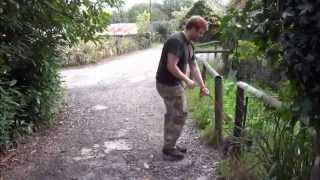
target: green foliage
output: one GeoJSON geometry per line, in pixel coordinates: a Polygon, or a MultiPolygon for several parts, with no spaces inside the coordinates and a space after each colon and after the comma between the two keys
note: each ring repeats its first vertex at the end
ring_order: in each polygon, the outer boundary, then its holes
{"type": "Polygon", "coordinates": [[[319,32],[320,28],[319,25],[320,21],[319,14],[319,1],[300,1],[287,0],[284,4],[283,18],[286,31],[284,35],[282,43],[284,47],[285,54],[284,59],[284,64],[287,68],[289,78],[297,90],[298,95],[295,99],[295,108],[294,106],[296,116],[302,117],[304,123],[308,125],[312,125],[318,128],[320,127],[319,118],[320,120],[320,113],[319,109],[320,105],[320,82],[319,78],[320,74],[320,65],[319,61],[320,55],[319,49],[320,45],[318,41],[320,37],[319,32]]]}
{"type": "Polygon", "coordinates": [[[174,16],[174,12],[180,11],[185,8],[190,8],[192,6],[193,2],[193,0],[164,0],[163,3],[163,9],[169,17],[169,19],[174,19],[175,15],[174,16]]]}
{"type": "Polygon", "coordinates": [[[15,122],[15,117],[16,113],[20,106],[20,103],[21,93],[15,89],[14,85],[16,84],[16,81],[9,81],[5,80],[0,82],[0,112],[1,110],[0,119],[0,145],[8,143],[10,139],[10,134],[11,126],[13,126],[15,122]]]}
{"type": "Polygon", "coordinates": [[[250,0],[245,3],[244,8],[229,8],[225,16],[219,18],[220,22],[219,31],[219,39],[227,45],[227,48],[233,49],[237,47],[238,40],[245,40],[253,42],[258,49],[258,52],[265,55],[263,59],[267,64],[274,65],[278,65],[281,60],[282,53],[282,49],[280,45],[280,38],[282,30],[282,24],[280,20],[280,14],[276,5],[276,3],[271,3],[268,5],[264,5],[262,0],[250,0]]]}
{"type": "Polygon", "coordinates": [[[236,50],[233,54],[234,57],[236,57],[236,59],[240,61],[249,60],[261,60],[261,53],[260,53],[258,48],[253,42],[244,40],[239,40],[238,42],[238,46],[236,50]]]}
{"type": "MultiPolygon", "coordinates": [[[[188,95],[189,108],[192,114],[193,118],[200,129],[204,130],[204,135],[208,137],[212,136],[208,133],[212,133],[212,131],[209,131],[210,127],[214,126],[214,113],[214,109],[213,105],[215,100],[208,97],[202,97],[199,93],[199,89],[193,89],[188,91],[188,95]]],[[[233,123],[233,119],[235,104],[235,83],[229,80],[225,80],[223,87],[224,95],[224,103],[225,119],[223,129],[224,127],[224,133],[230,135],[232,131],[233,123]]],[[[214,98],[214,83],[212,78],[208,78],[206,82],[207,87],[210,89],[210,93],[214,98]]]]}
{"type": "MultiPolygon", "coordinates": [[[[247,107],[245,129],[243,129],[243,138],[241,138],[242,146],[242,154],[239,161],[235,161],[230,158],[225,159],[220,165],[219,169],[220,173],[228,179],[304,179],[309,176],[312,165],[312,144],[310,140],[312,136],[310,130],[301,123],[292,120],[292,115],[289,109],[284,109],[278,112],[270,108],[265,106],[262,102],[248,94],[245,96],[249,98],[247,107]]],[[[192,112],[192,116],[195,121],[201,128],[203,133],[206,138],[212,139],[213,115],[212,100],[207,98],[205,99],[199,97],[199,89],[188,91],[189,104],[192,112]]],[[[225,78],[224,83],[224,118],[223,132],[226,137],[232,135],[234,126],[235,100],[235,83],[225,78]]],[[[282,94],[286,94],[287,98],[282,101],[290,100],[296,94],[290,94],[289,86],[284,84],[282,94]]],[[[209,89],[213,89],[213,83],[211,78],[206,81],[209,89]]]]}
{"type": "Polygon", "coordinates": [[[229,180],[259,180],[263,179],[263,178],[266,173],[264,173],[263,168],[260,163],[260,161],[257,157],[256,154],[248,152],[244,155],[240,155],[239,159],[235,159],[230,157],[223,160],[222,160],[217,168],[220,175],[226,179],[229,180]],[[261,176],[256,175],[258,171],[261,176]]]}
{"type": "Polygon", "coordinates": [[[173,17],[174,18],[170,19],[169,24],[170,24],[169,26],[171,31],[178,31],[182,30],[181,23],[184,19],[186,15],[190,9],[191,8],[184,7],[186,8],[182,8],[178,11],[171,12],[173,17]]]}
{"type": "Polygon", "coordinates": [[[255,173],[260,177],[266,177],[263,179],[308,179],[312,165],[312,144],[310,140],[312,136],[311,130],[300,123],[292,123],[292,116],[288,115],[288,110],[284,109],[278,112],[265,106],[265,105],[254,98],[249,98],[246,121],[246,127],[243,134],[245,139],[251,139],[253,142],[249,150],[243,150],[244,156],[246,153],[253,154],[259,159],[259,165],[262,165],[263,169],[255,173]]]}
{"type": "Polygon", "coordinates": [[[140,3],[138,4],[137,4],[133,6],[128,10],[127,15],[128,13],[128,18],[129,22],[136,22],[137,20],[137,18],[139,14],[143,14],[145,11],[149,12],[149,4],[147,3],[140,3]]]}
{"type": "MultiPolygon", "coordinates": [[[[191,90],[190,90],[186,93],[188,93],[187,97],[188,95],[189,108],[193,118],[200,129],[204,129],[211,124],[212,124],[213,119],[213,115],[212,117],[214,110],[212,104],[212,100],[208,97],[204,97],[200,96],[200,92],[198,88],[196,88],[191,90]]],[[[212,89],[213,85],[213,81],[207,81],[207,85],[209,89],[212,89]]]]}
{"type": "Polygon", "coordinates": [[[100,43],[86,42],[81,42],[74,46],[70,47],[61,47],[61,56],[63,59],[64,66],[71,66],[95,63],[105,58],[106,58],[126,53],[145,48],[150,47],[150,39],[143,35],[134,35],[136,36],[112,37],[104,38],[100,40],[100,43]]]}
{"type": "Polygon", "coordinates": [[[232,52],[231,63],[227,63],[226,69],[232,68],[232,72],[236,72],[236,76],[238,80],[247,81],[258,81],[268,85],[274,89],[278,88],[280,81],[286,79],[285,72],[285,68],[282,64],[283,58],[283,49],[280,41],[281,33],[284,31],[282,22],[280,18],[279,8],[276,1],[249,0],[244,2],[241,6],[235,8],[233,7],[229,8],[225,16],[219,18],[220,25],[218,34],[219,38],[222,43],[224,48],[230,49],[232,52]]]}
{"type": "MultiPolygon", "coordinates": [[[[319,59],[319,45],[318,41],[319,37],[319,2],[314,1],[290,0],[283,1],[273,0],[261,1],[263,0],[248,0],[243,8],[229,9],[227,15],[220,19],[220,29],[219,34],[222,41],[227,45],[225,46],[239,52],[236,55],[242,59],[249,59],[253,57],[261,57],[262,62],[271,66],[269,67],[279,69],[281,73],[289,75],[290,85],[280,86],[285,89],[279,93],[285,105],[284,109],[279,112],[268,108],[262,103],[251,97],[249,99],[246,126],[244,130],[244,140],[249,140],[250,144],[243,144],[243,160],[246,164],[244,169],[255,175],[261,179],[309,179],[312,165],[312,133],[309,125],[319,128],[320,87],[319,76],[320,63],[316,60],[319,59]],[[249,157],[254,157],[251,163],[249,157]]],[[[229,168],[227,172],[235,178],[247,177],[232,173],[242,168],[243,164],[237,164],[236,168],[229,168]]]]}
{"type": "Polygon", "coordinates": [[[59,58],[58,46],[73,45],[81,40],[86,41],[97,39],[96,33],[102,31],[108,23],[111,15],[104,10],[106,5],[117,5],[121,2],[117,0],[102,0],[92,1],[86,0],[80,1],[74,0],[68,1],[56,0],[58,1],[14,0],[4,0],[0,5],[0,78],[1,100],[0,139],[0,144],[5,144],[19,132],[23,131],[30,132],[34,129],[35,125],[52,120],[57,114],[62,95],[61,83],[58,73],[61,63],[61,58],[59,58]]]}
{"type": "Polygon", "coordinates": [[[138,33],[142,34],[143,33],[149,32],[150,17],[150,13],[146,11],[143,11],[142,13],[137,16],[137,20],[136,22],[138,29],[138,33]]]}
{"type": "MultiPolygon", "coordinates": [[[[152,21],[160,21],[167,20],[168,18],[168,16],[165,11],[164,13],[163,6],[164,5],[157,3],[151,3],[151,9],[150,8],[150,4],[148,3],[138,3],[140,4],[136,4],[133,6],[127,11],[120,11],[113,13],[113,16],[119,16],[119,13],[122,13],[122,16],[126,18],[128,22],[136,22],[137,20],[138,15],[144,13],[142,12],[146,11],[150,13],[150,9],[151,10],[151,14],[150,16],[152,19],[152,21]]],[[[121,18],[114,22],[126,22],[126,20],[122,18],[121,20],[121,18]]]]}

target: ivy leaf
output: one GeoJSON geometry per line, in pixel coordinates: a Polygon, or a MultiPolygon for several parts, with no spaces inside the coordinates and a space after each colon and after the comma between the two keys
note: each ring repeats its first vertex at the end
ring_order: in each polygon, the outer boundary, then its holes
{"type": "Polygon", "coordinates": [[[298,6],[298,10],[299,8],[301,10],[300,15],[302,15],[308,12],[312,12],[313,10],[313,6],[311,4],[308,3],[298,6]]]}
{"type": "Polygon", "coordinates": [[[286,18],[295,16],[293,14],[286,11],[287,12],[282,13],[282,18],[286,19],[286,18]]]}
{"type": "Polygon", "coordinates": [[[9,87],[10,86],[11,87],[15,85],[17,82],[17,80],[14,80],[10,81],[9,87]]]}

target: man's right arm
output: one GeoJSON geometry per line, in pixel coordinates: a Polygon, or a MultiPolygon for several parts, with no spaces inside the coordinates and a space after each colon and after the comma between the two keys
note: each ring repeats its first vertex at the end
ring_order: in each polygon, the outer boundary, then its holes
{"type": "Polygon", "coordinates": [[[177,78],[185,82],[186,84],[189,88],[193,88],[195,86],[195,82],[192,80],[186,75],[178,68],[179,57],[171,53],[168,53],[167,58],[167,68],[170,73],[177,78]]]}

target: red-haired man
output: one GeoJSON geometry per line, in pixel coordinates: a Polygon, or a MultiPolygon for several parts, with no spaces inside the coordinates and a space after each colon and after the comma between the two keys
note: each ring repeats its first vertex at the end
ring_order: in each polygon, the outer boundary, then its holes
{"type": "Polygon", "coordinates": [[[195,60],[194,50],[192,42],[197,41],[208,29],[208,24],[206,20],[199,16],[193,16],[186,22],[184,31],[171,35],[164,44],[156,76],[156,87],[158,92],[163,99],[166,109],[166,113],[164,117],[165,120],[164,125],[164,143],[162,151],[167,160],[180,160],[184,158],[184,154],[188,151],[185,148],[175,145],[181,133],[187,117],[187,104],[184,89],[184,83],[188,88],[192,88],[197,84],[187,76],[186,71],[187,65],[189,65],[190,71],[198,85],[200,86],[201,95],[209,95],[209,91],[205,85],[202,78],[197,64],[195,60]]]}

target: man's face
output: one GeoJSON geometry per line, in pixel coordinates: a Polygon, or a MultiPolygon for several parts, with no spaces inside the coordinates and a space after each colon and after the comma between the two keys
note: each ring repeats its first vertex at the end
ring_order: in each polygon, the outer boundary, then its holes
{"type": "Polygon", "coordinates": [[[191,35],[190,39],[193,41],[197,41],[203,36],[206,31],[206,30],[205,28],[195,29],[197,28],[192,28],[191,31],[191,35]]]}

